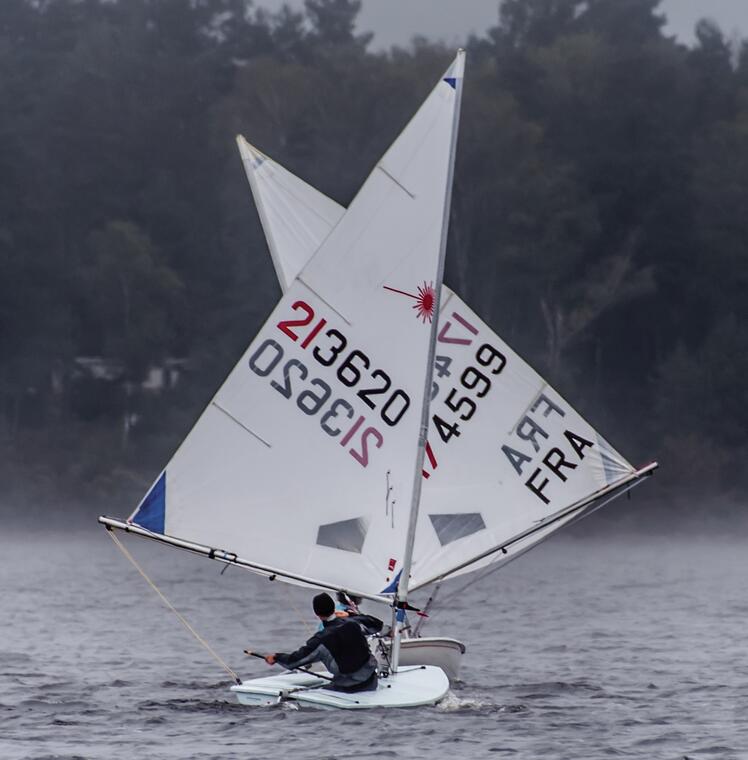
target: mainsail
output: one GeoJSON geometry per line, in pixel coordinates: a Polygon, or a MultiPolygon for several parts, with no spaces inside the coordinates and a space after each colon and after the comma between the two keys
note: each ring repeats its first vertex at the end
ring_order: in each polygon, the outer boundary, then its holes
{"type": "MultiPolygon", "coordinates": [[[[280,273],[299,272],[271,315],[129,521],[146,532],[186,548],[211,546],[210,555],[224,560],[228,553],[252,568],[286,580],[344,589],[376,597],[393,583],[402,564],[424,394],[430,331],[439,279],[438,268],[458,101],[454,78],[462,74],[453,64],[372,172],[347,211],[329,226],[323,242],[302,264],[279,268],[280,273]]],[[[263,219],[276,246],[302,238],[294,229],[288,237],[275,232],[280,218],[269,200],[263,219]]],[[[309,236],[317,235],[324,212],[308,224],[309,236]]],[[[308,221],[310,216],[301,211],[297,217],[308,221]]],[[[316,208],[331,208],[323,201],[316,208]]]]}
{"type": "MultiPolygon", "coordinates": [[[[444,285],[440,308],[430,428],[420,514],[411,575],[411,588],[448,576],[458,575],[512,559],[604,501],[640,482],[654,467],[637,470],[466,305],[456,294],[444,285]]],[[[238,137],[245,168],[277,269],[289,273],[311,258],[345,213],[345,209],[238,137]]],[[[282,288],[289,285],[280,278],[282,288]]]]}

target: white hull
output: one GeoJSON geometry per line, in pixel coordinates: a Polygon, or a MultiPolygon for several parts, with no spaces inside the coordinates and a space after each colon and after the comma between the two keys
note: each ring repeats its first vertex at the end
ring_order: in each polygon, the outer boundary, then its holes
{"type": "Polygon", "coordinates": [[[449,686],[447,676],[439,668],[426,666],[399,668],[396,677],[380,678],[377,690],[357,693],[343,693],[324,688],[326,682],[313,674],[293,673],[249,680],[230,688],[240,703],[249,706],[271,706],[286,701],[327,709],[361,709],[426,706],[438,703],[447,693],[449,686]]]}
{"type": "MultiPolygon", "coordinates": [[[[444,671],[450,680],[459,679],[462,656],[465,652],[465,645],[458,640],[444,637],[423,637],[421,638],[405,638],[401,640],[400,659],[400,665],[405,666],[425,665],[437,667],[444,671]]],[[[374,650],[381,667],[386,667],[386,659],[377,644],[374,650]]],[[[386,648],[386,653],[389,658],[391,643],[390,639],[379,640],[386,648]]]]}

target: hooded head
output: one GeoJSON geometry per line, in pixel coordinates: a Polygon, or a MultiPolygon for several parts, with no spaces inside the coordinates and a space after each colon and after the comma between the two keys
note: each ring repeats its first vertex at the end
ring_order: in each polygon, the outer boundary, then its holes
{"type": "Polygon", "coordinates": [[[326,593],[317,594],[313,599],[313,609],[315,614],[319,617],[325,619],[334,614],[335,610],[335,605],[331,596],[326,593]]]}

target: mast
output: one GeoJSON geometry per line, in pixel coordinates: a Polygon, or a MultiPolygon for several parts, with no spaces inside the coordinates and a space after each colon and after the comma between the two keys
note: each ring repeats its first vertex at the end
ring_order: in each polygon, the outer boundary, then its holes
{"type": "Polygon", "coordinates": [[[456,91],[456,100],[454,108],[447,181],[443,211],[440,247],[437,270],[437,280],[434,287],[435,297],[434,311],[431,322],[420,426],[417,447],[416,464],[413,475],[413,485],[407,535],[400,578],[393,605],[393,633],[391,657],[391,667],[394,675],[398,671],[401,634],[399,616],[399,609],[407,600],[409,581],[422,486],[422,475],[429,424],[429,416],[437,331],[440,308],[453,180],[455,155],[461,103],[465,50],[459,49],[451,71],[451,79],[456,91]]]}

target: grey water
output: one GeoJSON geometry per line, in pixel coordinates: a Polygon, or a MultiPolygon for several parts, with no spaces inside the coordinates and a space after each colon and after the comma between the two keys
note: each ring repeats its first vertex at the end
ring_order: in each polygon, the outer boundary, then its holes
{"type": "MultiPolygon", "coordinates": [[[[0,639],[0,759],[103,758],[114,760],[137,758],[490,758],[748,758],[748,669],[745,535],[726,538],[607,537],[566,533],[547,542],[436,610],[423,633],[457,636],[468,644],[461,677],[441,706],[396,711],[330,712],[291,706],[249,709],[233,702],[226,674],[183,629],[99,527],[80,533],[5,532],[0,540],[2,635],[0,639]]],[[[312,623],[308,591],[270,582],[233,567],[221,576],[218,564],[130,537],[127,546],[191,623],[244,678],[269,673],[268,665],[242,656],[242,649],[286,650],[304,639],[312,623]]]]}

